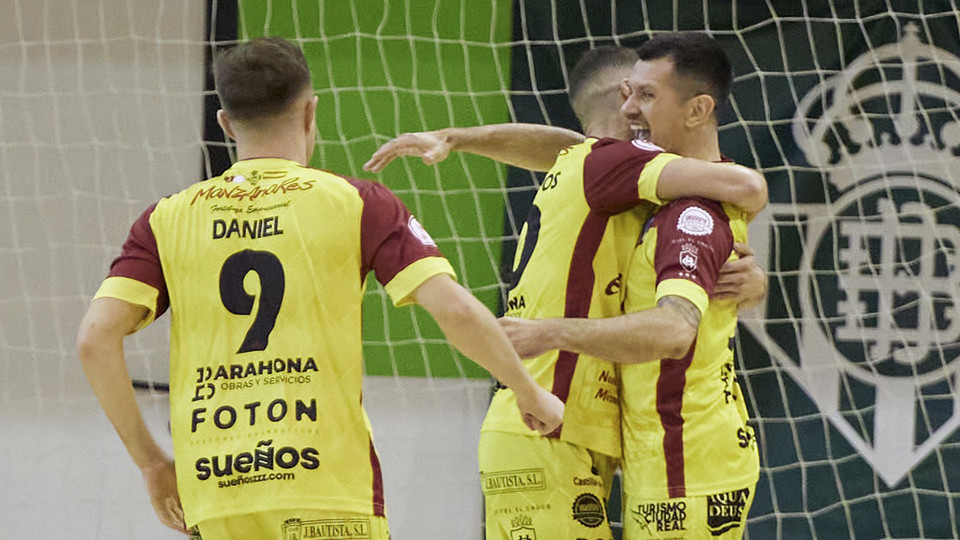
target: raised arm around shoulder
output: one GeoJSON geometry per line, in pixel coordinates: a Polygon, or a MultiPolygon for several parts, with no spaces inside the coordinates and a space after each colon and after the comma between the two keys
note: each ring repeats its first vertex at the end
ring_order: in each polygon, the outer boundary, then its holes
{"type": "Polygon", "coordinates": [[[537,124],[515,123],[506,123],[466,128],[449,128],[441,131],[449,138],[455,150],[483,156],[520,168],[535,171],[547,171],[553,166],[559,152],[564,148],[582,142],[585,138],[582,134],[563,128],[537,124]]]}
{"type": "Polygon", "coordinates": [[[469,292],[447,275],[443,274],[429,278],[414,291],[415,301],[434,318],[451,344],[470,359],[482,366],[516,394],[518,406],[526,424],[531,428],[545,434],[553,431],[562,423],[563,405],[558,398],[540,387],[527,371],[491,312],[469,292]]]}
{"type": "Polygon", "coordinates": [[[700,197],[733,204],[752,214],[761,211],[768,203],[767,186],[764,177],[757,171],[738,165],[727,163],[716,163],[690,158],[680,158],[665,165],[659,177],[657,191],[658,198],[669,200],[684,197],[700,197]]]}
{"type": "Polygon", "coordinates": [[[583,141],[584,136],[576,132],[562,128],[535,124],[505,123],[483,126],[458,128],[454,127],[435,131],[403,134],[381,146],[364,166],[365,171],[380,172],[394,159],[401,156],[413,156],[422,158],[425,164],[434,164],[445,159],[451,151],[460,151],[487,157],[516,167],[537,171],[546,171],[553,165],[560,150],[583,141]]]}

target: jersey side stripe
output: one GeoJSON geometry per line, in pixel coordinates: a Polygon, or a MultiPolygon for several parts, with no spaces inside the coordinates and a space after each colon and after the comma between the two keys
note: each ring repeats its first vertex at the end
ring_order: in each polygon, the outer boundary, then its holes
{"type": "Polygon", "coordinates": [[[686,490],[684,460],[683,428],[684,420],[682,414],[683,396],[686,383],[686,373],[692,362],[696,344],[695,340],[684,359],[660,359],[660,373],[657,383],[656,407],[664,431],[663,446],[666,465],[667,485],[670,498],[685,497],[686,490]]]}
{"type": "MultiPolygon", "coordinates": [[[[585,219],[578,236],[571,258],[566,290],[564,318],[585,318],[589,315],[595,279],[593,264],[609,219],[609,215],[591,211],[585,219]]],[[[561,351],[555,367],[552,392],[565,402],[569,395],[571,382],[575,371],[579,355],[566,351],[561,351]]]]}
{"type": "Polygon", "coordinates": [[[383,488],[383,484],[380,461],[374,447],[372,439],[370,439],[369,446],[370,460],[372,472],[372,486],[373,496],[372,503],[374,515],[380,517],[385,517],[385,508],[383,488]]]}

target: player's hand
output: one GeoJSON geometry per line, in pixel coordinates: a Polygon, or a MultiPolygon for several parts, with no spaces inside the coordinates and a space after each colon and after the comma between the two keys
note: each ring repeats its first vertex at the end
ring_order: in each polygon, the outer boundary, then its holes
{"type": "Polygon", "coordinates": [[[557,430],[563,422],[564,404],[558,397],[538,386],[534,383],[527,391],[515,391],[519,410],[525,424],[529,428],[538,432],[542,435],[547,435],[557,430]]]}
{"type": "Polygon", "coordinates": [[[713,298],[721,300],[732,300],[738,303],[740,308],[747,308],[757,304],[767,295],[767,278],[764,272],[757,264],[755,254],[748,244],[742,243],[734,243],[734,249],[740,258],[736,260],[726,262],[721,269],[714,293],[713,298]]]}
{"type": "Polygon", "coordinates": [[[445,159],[452,149],[452,144],[447,137],[439,135],[435,132],[416,132],[403,134],[381,146],[372,156],[368,162],[364,164],[363,169],[370,172],[380,172],[394,159],[401,156],[411,156],[420,157],[426,165],[432,165],[445,159]]]}
{"type": "Polygon", "coordinates": [[[547,320],[537,320],[509,317],[500,317],[498,321],[520,357],[525,359],[538,356],[556,348],[552,346],[551,335],[547,327],[547,320]]]}
{"type": "Polygon", "coordinates": [[[184,534],[188,534],[178,491],[174,464],[173,460],[167,458],[162,461],[148,466],[142,467],[141,470],[155,513],[163,524],[184,534]]]}

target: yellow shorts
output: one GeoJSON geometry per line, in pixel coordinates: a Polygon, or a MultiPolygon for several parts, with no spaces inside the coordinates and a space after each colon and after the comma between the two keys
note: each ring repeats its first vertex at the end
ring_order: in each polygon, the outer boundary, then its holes
{"type": "Polygon", "coordinates": [[[480,437],[479,461],[486,513],[486,540],[612,540],[612,535],[606,512],[606,502],[616,464],[615,459],[557,439],[500,432],[482,432],[480,437]]]}
{"type": "Polygon", "coordinates": [[[633,498],[625,493],[623,524],[624,528],[624,540],[738,540],[743,536],[749,511],[753,501],[755,484],[742,489],[705,496],[655,500],[633,498]]]}
{"type": "Polygon", "coordinates": [[[390,537],[386,518],[372,515],[348,514],[306,509],[278,510],[236,515],[200,522],[197,527],[201,540],[288,540],[333,539],[388,540],[390,537]]]}

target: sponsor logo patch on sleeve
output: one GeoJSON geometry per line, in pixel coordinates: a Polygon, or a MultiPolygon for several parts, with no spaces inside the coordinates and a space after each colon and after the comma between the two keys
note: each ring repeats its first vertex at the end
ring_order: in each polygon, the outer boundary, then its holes
{"type": "Polygon", "coordinates": [[[649,151],[657,151],[662,152],[664,149],[653,143],[643,139],[635,139],[631,141],[634,146],[642,150],[649,151]]]}
{"type": "Polygon", "coordinates": [[[689,244],[684,244],[679,254],[679,262],[686,271],[692,273],[697,271],[698,267],[698,250],[696,246],[689,244]]]}
{"type": "Polygon", "coordinates": [[[410,216],[407,225],[409,230],[421,243],[427,246],[436,247],[436,243],[425,229],[414,216],[410,216]]]}
{"type": "Polygon", "coordinates": [[[702,236],[710,234],[713,230],[714,226],[714,221],[710,213],[698,206],[691,206],[682,211],[677,223],[677,229],[684,233],[695,236],[702,236]]]}

